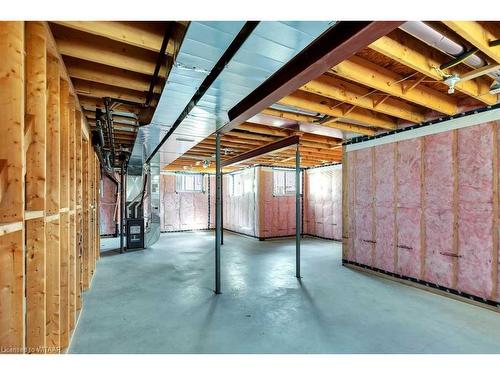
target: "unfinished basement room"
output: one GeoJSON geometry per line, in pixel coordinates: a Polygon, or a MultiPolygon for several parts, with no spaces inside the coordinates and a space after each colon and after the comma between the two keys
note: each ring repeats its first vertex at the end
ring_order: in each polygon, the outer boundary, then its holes
{"type": "MultiPolygon", "coordinates": [[[[178,21],[116,20],[70,20],[0,20],[0,352],[30,359],[45,354],[500,354],[500,179],[500,21],[464,20],[345,20],[325,11],[326,20],[207,20],[178,21]]],[[[147,18],[170,18],[159,13],[147,13],[147,18]]]]}

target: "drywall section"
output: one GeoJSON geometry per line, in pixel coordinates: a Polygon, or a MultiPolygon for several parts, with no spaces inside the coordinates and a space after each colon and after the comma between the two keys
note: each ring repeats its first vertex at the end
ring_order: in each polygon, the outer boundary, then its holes
{"type": "Polygon", "coordinates": [[[0,123],[3,131],[0,141],[0,353],[61,353],[67,349],[83,304],[83,291],[89,289],[99,255],[99,193],[100,170],[98,160],[90,144],[86,124],[46,22],[0,22],[0,71],[9,73],[2,76],[0,123]]]}
{"type": "Polygon", "coordinates": [[[345,154],[344,179],[344,221],[348,223],[344,231],[344,260],[371,267],[419,282],[427,282],[441,289],[451,290],[478,298],[490,303],[500,300],[499,292],[500,282],[498,274],[499,244],[499,215],[498,148],[500,141],[498,133],[499,120],[412,138],[411,133],[405,134],[405,140],[362,148],[362,142],[345,154]]]}
{"type": "Polygon", "coordinates": [[[342,164],[336,165],[309,169],[305,171],[304,190],[305,197],[304,204],[304,233],[328,239],[341,241],[342,237],[342,164]]]}
{"type": "MultiPolygon", "coordinates": [[[[174,231],[193,230],[208,229],[209,223],[209,194],[208,189],[209,177],[206,173],[203,177],[204,192],[176,192],[176,173],[162,173],[160,176],[160,224],[161,231],[168,232],[174,231]]],[[[210,177],[210,190],[212,190],[214,178],[210,177]]],[[[212,202],[214,197],[210,197],[212,202]]],[[[211,212],[214,210],[212,206],[211,212]]]]}
{"type": "Polygon", "coordinates": [[[119,190],[117,185],[110,177],[105,174],[103,174],[101,178],[100,184],[100,235],[104,236],[117,235],[117,226],[119,222],[119,190]]]}

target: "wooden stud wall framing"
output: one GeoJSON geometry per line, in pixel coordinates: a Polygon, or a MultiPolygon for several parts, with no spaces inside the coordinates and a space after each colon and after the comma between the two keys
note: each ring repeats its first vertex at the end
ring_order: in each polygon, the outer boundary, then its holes
{"type": "Polygon", "coordinates": [[[83,120],[82,111],[74,94],[61,58],[53,47],[53,41],[48,25],[43,22],[16,22],[0,22],[0,78],[2,85],[0,92],[0,122],[4,131],[0,141],[0,353],[60,353],[67,349],[82,306],[82,279],[89,284],[99,252],[98,223],[98,212],[95,208],[98,200],[99,162],[89,144],[87,127],[83,120]],[[93,231],[89,232],[91,221],[84,222],[84,213],[89,211],[89,205],[93,206],[92,215],[93,231]],[[82,267],[84,255],[93,259],[87,270],[82,267]],[[85,189],[84,170],[88,185],[92,180],[93,191],[85,189]],[[85,226],[88,234],[94,237],[84,237],[85,226]]]}

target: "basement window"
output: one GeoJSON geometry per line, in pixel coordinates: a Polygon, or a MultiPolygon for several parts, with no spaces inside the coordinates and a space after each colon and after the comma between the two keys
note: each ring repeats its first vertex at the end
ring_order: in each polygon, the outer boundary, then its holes
{"type": "MultiPolygon", "coordinates": [[[[285,196],[294,195],[296,190],[295,183],[295,170],[277,168],[273,168],[273,196],[285,196]]],[[[302,171],[300,174],[300,194],[302,194],[302,171]]]]}
{"type": "Polygon", "coordinates": [[[204,192],[203,174],[176,174],[176,192],[204,192]]]}
{"type": "Polygon", "coordinates": [[[241,172],[235,173],[229,175],[229,179],[228,184],[229,182],[229,196],[241,196],[245,194],[254,192],[254,175],[253,171],[245,171],[241,172]]]}

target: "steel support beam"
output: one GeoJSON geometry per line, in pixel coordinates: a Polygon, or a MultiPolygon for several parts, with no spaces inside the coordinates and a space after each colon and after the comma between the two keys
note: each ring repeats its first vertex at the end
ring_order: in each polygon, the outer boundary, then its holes
{"type": "Polygon", "coordinates": [[[321,35],[251,93],[231,109],[228,114],[229,122],[218,130],[226,133],[277,102],[284,97],[294,92],[305,84],[321,75],[331,68],[352,56],[357,52],[398,27],[404,22],[398,21],[374,21],[370,22],[360,21],[340,21],[321,35]]]}
{"type": "Polygon", "coordinates": [[[215,294],[221,294],[221,287],[220,266],[221,262],[220,260],[220,256],[222,233],[222,207],[221,203],[222,197],[222,185],[221,162],[221,156],[220,152],[221,142],[221,136],[219,132],[216,135],[216,205],[216,217],[215,240],[215,294]]]}
{"type": "Polygon", "coordinates": [[[293,136],[287,137],[274,142],[269,143],[262,146],[238,155],[230,159],[222,161],[222,166],[224,167],[235,164],[240,163],[244,161],[258,157],[262,155],[295,145],[300,143],[300,138],[297,134],[293,136]]]}
{"type": "Polygon", "coordinates": [[[300,180],[300,154],[299,143],[296,147],[295,161],[296,165],[295,166],[295,204],[296,214],[295,212],[296,220],[296,277],[299,278],[301,277],[300,249],[301,241],[301,211],[300,180]]]}

